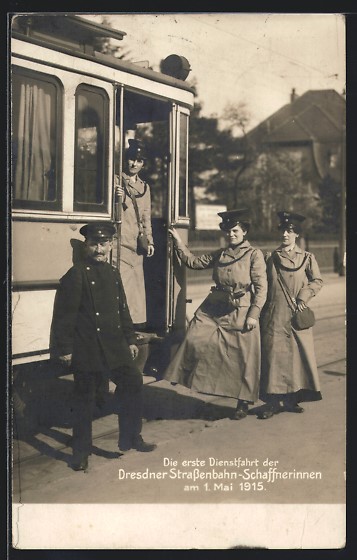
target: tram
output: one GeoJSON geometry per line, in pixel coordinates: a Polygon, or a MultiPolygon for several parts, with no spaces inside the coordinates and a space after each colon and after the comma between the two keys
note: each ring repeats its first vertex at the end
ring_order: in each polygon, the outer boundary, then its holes
{"type": "Polygon", "coordinates": [[[115,196],[116,175],[121,177],[124,153],[130,138],[138,138],[150,147],[146,171],[152,199],[152,224],[156,255],[144,261],[148,319],[146,331],[138,336],[140,347],[139,359],[143,373],[156,372],[160,366],[154,360],[163,353],[157,350],[170,336],[185,329],[186,313],[185,269],[178,264],[167,229],[172,224],[179,228],[183,239],[187,239],[189,225],[188,192],[188,143],[190,110],[193,106],[194,92],[185,81],[189,71],[188,61],[177,55],[167,56],[159,72],[99,51],[97,41],[122,40],[127,34],[73,14],[18,14],[13,17],[11,29],[11,200],[12,302],[11,339],[13,368],[23,368],[38,363],[44,366],[50,363],[50,331],[55,293],[60,278],[80,256],[83,239],[79,232],[82,225],[93,220],[115,220],[118,225],[118,239],[112,253],[112,264],[117,265],[120,248],[120,214],[115,196]]]}

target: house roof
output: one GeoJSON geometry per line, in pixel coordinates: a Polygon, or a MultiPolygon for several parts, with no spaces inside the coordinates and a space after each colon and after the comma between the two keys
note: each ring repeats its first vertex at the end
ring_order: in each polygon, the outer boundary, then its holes
{"type": "Polygon", "coordinates": [[[265,143],[279,143],[302,142],[336,142],[341,141],[341,136],[345,122],[346,103],[344,97],[334,90],[309,90],[290,103],[284,106],[265,120],[247,134],[252,140],[265,143]]]}

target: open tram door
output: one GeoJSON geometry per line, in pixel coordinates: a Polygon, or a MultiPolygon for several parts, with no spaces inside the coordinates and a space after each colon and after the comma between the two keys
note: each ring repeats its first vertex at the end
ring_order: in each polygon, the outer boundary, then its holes
{"type": "MultiPolygon", "coordinates": [[[[155,250],[154,256],[143,258],[146,299],[146,325],[138,334],[138,341],[140,346],[139,365],[146,374],[160,375],[168,362],[171,352],[172,343],[180,337],[186,326],[186,284],[185,268],[178,263],[168,229],[172,224],[180,228],[183,239],[187,241],[187,233],[189,224],[187,167],[188,145],[188,128],[189,112],[188,108],[158,96],[145,94],[119,85],[116,91],[115,144],[114,173],[123,184],[122,175],[126,165],[125,152],[129,144],[129,139],[138,139],[145,145],[147,156],[140,178],[149,185],[151,196],[151,221],[155,250]]],[[[113,263],[120,267],[121,245],[121,226],[125,217],[125,205],[113,197],[113,217],[118,225],[118,243],[114,245],[113,256],[113,263]]],[[[117,181],[114,176],[113,185],[117,181]]]]}

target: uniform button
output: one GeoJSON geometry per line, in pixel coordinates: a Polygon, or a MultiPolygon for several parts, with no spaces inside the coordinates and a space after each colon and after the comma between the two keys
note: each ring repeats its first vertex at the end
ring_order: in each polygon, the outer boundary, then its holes
{"type": "Polygon", "coordinates": [[[117,328],[120,328],[120,325],[118,325],[117,328]]]}
{"type": "Polygon", "coordinates": [[[100,331],[102,329],[98,328],[97,327],[97,331],[100,331]]]}
{"type": "Polygon", "coordinates": [[[96,316],[99,316],[99,312],[96,312],[96,316]]]}
{"type": "Polygon", "coordinates": [[[86,267],[86,270],[90,270],[90,267],[86,267]]]}
{"type": "Polygon", "coordinates": [[[91,284],[94,285],[95,283],[95,281],[92,281],[91,284]]]}
{"type": "Polygon", "coordinates": [[[119,314],[120,313],[118,309],[117,314],[119,314]]]}
{"type": "Polygon", "coordinates": [[[119,296],[117,296],[116,299],[119,300],[119,296]]]}

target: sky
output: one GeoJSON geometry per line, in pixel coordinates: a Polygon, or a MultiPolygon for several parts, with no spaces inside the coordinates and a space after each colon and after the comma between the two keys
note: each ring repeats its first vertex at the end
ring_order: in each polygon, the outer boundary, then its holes
{"type": "MultiPolygon", "coordinates": [[[[292,88],[299,96],[310,89],[333,89],[342,94],[346,84],[345,22],[342,14],[300,14],[238,13],[168,13],[154,14],[122,13],[104,14],[111,26],[127,33],[120,45],[130,52],[131,61],[148,61],[151,68],[159,70],[161,60],[174,53],[187,58],[192,68],[186,82],[196,84],[198,99],[202,106],[201,114],[206,117],[221,117],[226,105],[244,103],[250,115],[249,130],[289,102],[292,88]]],[[[82,16],[99,21],[104,17],[96,11],[82,16]]]]}

